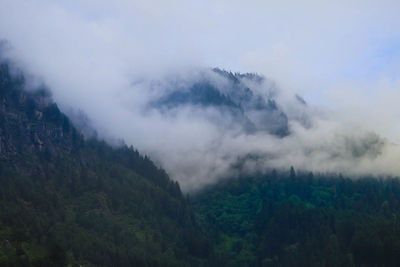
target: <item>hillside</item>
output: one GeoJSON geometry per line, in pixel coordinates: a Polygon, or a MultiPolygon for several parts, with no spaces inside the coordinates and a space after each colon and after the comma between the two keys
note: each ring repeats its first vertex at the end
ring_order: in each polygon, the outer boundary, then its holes
{"type": "Polygon", "coordinates": [[[296,173],[293,168],[290,172],[280,172],[272,171],[268,174],[229,180],[209,187],[191,198],[199,223],[216,247],[216,253],[225,266],[397,266],[400,261],[400,182],[398,178],[380,178],[362,177],[358,179],[351,179],[342,175],[328,174],[296,173]]]}
{"type": "Polygon", "coordinates": [[[177,183],[171,180],[163,170],[155,166],[150,159],[140,154],[131,147],[122,146],[115,149],[101,140],[84,138],[52,101],[47,91],[40,88],[31,92],[24,91],[25,82],[22,73],[11,75],[9,65],[3,62],[0,67],[0,266],[7,266],[199,266],[203,265],[213,257],[209,244],[198,229],[192,212],[177,183]]]}

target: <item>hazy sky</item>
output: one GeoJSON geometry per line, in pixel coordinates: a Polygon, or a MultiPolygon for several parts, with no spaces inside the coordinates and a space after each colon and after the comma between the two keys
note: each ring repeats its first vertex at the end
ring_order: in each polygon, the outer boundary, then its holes
{"type": "Polygon", "coordinates": [[[399,25],[400,2],[396,1],[220,1],[126,1],[81,0],[58,1],[0,0],[0,34],[11,41],[13,45],[24,53],[34,53],[38,56],[59,57],[66,55],[74,64],[71,54],[78,56],[85,55],[85,64],[97,64],[99,53],[111,60],[122,61],[135,71],[139,68],[154,71],[154,67],[164,70],[172,67],[189,65],[216,66],[240,72],[254,71],[259,72],[297,90],[306,91],[319,91],[339,81],[352,81],[386,79],[398,79],[400,34],[399,25]]]}
{"type": "MultiPolygon", "coordinates": [[[[212,0],[195,1],[71,0],[66,1],[34,0],[0,0],[0,38],[8,40],[12,48],[8,55],[37,81],[46,83],[52,90],[55,99],[61,106],[83,110],[103,136],[110,136],[123,139],[156,158],[166,157],[171,148],[177,154],[200,155],[193,162],[206,159],[214,164],[231,148],[244,152],[242,144],[280,143],[266,136],[246,136],[225,140],[218,153],[202,149],[220,137],[218,131],[200,117],[193,121],[192,110],[171,121],[152,113],[151,118],[142,116],[136,107],[144,105],[151,95],[144,84],[137,85],[134,81],[160,79],[178,73],[186,75],[199,67],[218,67],[234,71],[260,73],[275,81],[285,95],[301,94],[310,104],[333,112],[332,121],[311,132],[296,131],[297,137],[280,145],[286,153],[295,142],[314,146],[312,135],[318,133],[320,144],[333,143],[337,135],[330,133],[342,133],[348,126],[368,132],[373,131],[393,142],[400,143],[400,124],[398,118],[400,111],[400,1],[238,1],[212,0]],[[171,145],[158,149],[166,139],[171,145]],[[193,137],[200,141],[193,145],[193,137]]],[[[178,157],[162,164],[171,172],[182,159],[178,157]]],[[[399,159],[396,153],[390,152],[392,161],[399,159]]],[[[305,167],[304,157],[295,159],[305,167]]],[[[266,145],[265,150],[278,150],[266,145]]]]}

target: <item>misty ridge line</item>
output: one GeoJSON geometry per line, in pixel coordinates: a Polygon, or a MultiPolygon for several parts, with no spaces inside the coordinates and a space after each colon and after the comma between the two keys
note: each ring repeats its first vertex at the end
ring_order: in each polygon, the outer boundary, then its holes
{"type": "MultiPolygon", "coordinates": [[[[400,170],[396,163],[400,154],[399,148],[373,132],[353,129],[328,113],[312,107],[298,95],[287,96],[274,82],[260,75],[233,73],[217,69],[197,69],[191,73],[177,74],[155,80],[137,79],[126,88],[116,90],[113,99],[109,99],[110,105],[100,105],[103,96],[91,93],[91,105],[78,105],[57,97],[57,90],[65,90],[50,85],[46,87],[53,92],[54,99],[72,119],[77,127],[87,134],[97,133],[99,138],[103,138],[112,144],[118,145],[118,139],[137,148],[143,153],[147,154],[181,184],[182,189],[189,192],[227,178],[266,172],[272,169],[284,170],[292,166],[301,171],[342,173],[352,175],[390,175],[397,176],[400,170]],[[103,112],[98,113],[99,107],[103,112]],[[120,95],[124,96],[121,102],[120,95]]],[[[9,52],[5,58],[24,72],[27,90],[35,90],[40,79],[29,74],[29,69],[14,62],[9,52]]]]}

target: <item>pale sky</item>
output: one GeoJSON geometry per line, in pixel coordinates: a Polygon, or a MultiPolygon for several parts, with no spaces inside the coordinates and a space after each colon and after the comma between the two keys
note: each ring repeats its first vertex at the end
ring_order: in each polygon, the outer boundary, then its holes
{"type": "MultiPolygon", "coordinates": [[[[133,68],[153,71],[156,66],[161,70],[184,66],[188,64],[222,68],[243,72],[252,71],[261,73],[294,90],[310,94],[318,94],[326,88],[339,82],[375,82],[379,79],[398,79],[400,33],[400,2],[396,1],[220,1],[135,1],[121,0],[117,1],[87,0],[72,1],[26,0],[0,0],[0,36],[10,40],[15,47],[25,53],[43,53],[46,49],[48,54],[90,53],[108,54],[109,59],[122,61],[133,68]],[[96,51],[90,51],[94,46],[96,51]]],[[[94,63],[96,59],[90,58],[94,63]]]]}

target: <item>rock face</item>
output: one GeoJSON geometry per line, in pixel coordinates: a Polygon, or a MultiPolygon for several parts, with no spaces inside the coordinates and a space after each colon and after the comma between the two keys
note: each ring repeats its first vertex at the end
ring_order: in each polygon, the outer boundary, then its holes
{"type": "Polygon", "coordinates": [[[61,113],[56,104],[52,102],[49,93],[43,88],[31,93],[23,92],[24,79],[22,75],[12,78],[7,64],[0,64],[0,131],[0,158],[10,160],[16,162],[15,155],[26,153],[39,152],[56,155],[58,153],[69,153],[78,142],[81,139],[78,132],[72,127],[69,120],[65,115],[61,113]]]}
{"type": "Polygon", "coordinates": [[[205,75],[200,79],[194,81],[185,86],[178,87],[164,95],[150,105],[163,112],[167,112],[185,106],[190,106],[207,108],[211,107],[220,112],[222,117],[226,117],[233,122],[231,127],[241,127],[243,131],[250,134],[260,131],[283,137],[289,134],[288,117],[280,107],[274,98],[274,87],[271,83],[270,88],[265,88],[265,79],[255,74],[244,74],[227,72],[219,69],[213,69],[211,74],[205,75]],[[268,95],[263,95],[255,90],[256,87],[264,87],[264,91],[268,95]]]}

